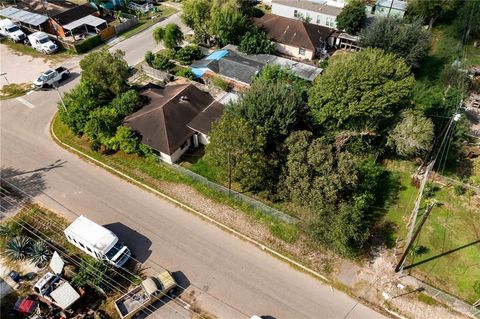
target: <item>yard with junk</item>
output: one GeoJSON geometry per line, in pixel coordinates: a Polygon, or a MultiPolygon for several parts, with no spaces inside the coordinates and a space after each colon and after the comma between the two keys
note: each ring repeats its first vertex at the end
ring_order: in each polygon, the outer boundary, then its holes
{"type": "Polygon", "coordinates": [[[11,217],[4,217],[0,225],[0,247],[2,254],[0,261],[1,283],[1,318],[117,318],[113,301],[132,284],[138,284],[137,275],[141,272],[132,264],[128,264],[129,270],[118,270],[92,258],[87,256],[67,241],[63,233],[68,224],[66,219],[35,204],[27,204],[11,217]]]}

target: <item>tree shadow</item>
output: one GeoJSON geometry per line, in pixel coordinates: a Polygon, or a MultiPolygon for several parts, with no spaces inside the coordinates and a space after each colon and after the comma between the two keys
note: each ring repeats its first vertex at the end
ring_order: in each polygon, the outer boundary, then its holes
{"type": "Polygon", "coordinates": [[[125,225],[121,223],[118,222],[109,224],[103,226],[110,230],[121,239],[124,243],[128,246],[136,260],[137,260],[141,263],[144,263],[152,253],[151,249],[150,249],[152,242],[150,239],[136,231],[125,225]]]}
{"type": "Polygon", "coordinates": [[[2,166],[0,170],[0,199],[1,207],[4,212],[17,207],[19,202],[30,202],[32,198],[42,193],[46,187],[43,174],[53,169],[62,167],[65,162],[57,161],[49,165],[36,169],[28,171],[24,171],[11,167],[2,166]]]}

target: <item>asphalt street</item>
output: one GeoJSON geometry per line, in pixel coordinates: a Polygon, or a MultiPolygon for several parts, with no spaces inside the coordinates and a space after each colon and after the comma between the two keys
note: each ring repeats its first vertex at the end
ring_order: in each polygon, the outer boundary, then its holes
{"type": "MultiPolygon", "coordinates": [[[[0,117],[0,158],[2,169],[14,168],[28,176],[34,172],[40,175],[39,183],[44,183],[43,193],[31,191],[39,202],[73,220],[77,215],[82,214],[112,229],[131,249],[140,261],[144,262],[154,270],[162,266],[177,274],[187,289],[182,295],[196,302],[199,307],[221,318],[247,318],[254,314],[280,319],[327,318],[343,318],[357,302],[345,294],[330,287],[295,269],[255,247],[179,208],[167,201],[124,181],[100,168],[88,163],[54,143],[49,131],[49,124],[56,111],[58,95],[53,91],[39,91],[20,98],[1,101],[0,117]]],[[[156,46],[148,30],[113,46],[127,52],[126,58],[130,65],[140,62],[146,50],[155,50],[156,46]]],[[[174,302],[167,302],[151,317],[158,318],[189,318],[190,313],[174,302]]],[[[385,318],[381,314],[359,303],[347,318],[385,318]]],[[[61,92],[65,92],[77,82],[78,78],[60,87],[61,92]]],[[[176,15],[166,20],[162,24],[178,19],[176,15]]],[[[28,185],[24,185],[25,190],[29,191],[28,185]]]]}

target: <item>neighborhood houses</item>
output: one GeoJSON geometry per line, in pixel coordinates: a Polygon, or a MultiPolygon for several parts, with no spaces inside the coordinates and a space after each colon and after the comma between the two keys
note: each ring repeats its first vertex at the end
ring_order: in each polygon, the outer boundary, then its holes
{"type": "Polygon", "coordinates": [[[6,0],[0,2],[0,167],[0,316],[5,319],[222,318],[236,319],[399,318],[479,318],[480,308],[480,116],[480,1],[452,0],[158,0],[6,0]]]}

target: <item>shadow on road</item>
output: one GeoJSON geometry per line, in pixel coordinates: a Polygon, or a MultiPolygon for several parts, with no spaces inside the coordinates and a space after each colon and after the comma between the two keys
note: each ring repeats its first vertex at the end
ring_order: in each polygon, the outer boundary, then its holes
{"type": "Polygon", "coordinates": [[[141,263],[145,262],[151,254],[152,252],[150,248],[152,243],[150,239],[134,230],[123,224],[118,222],[110,224],[103,225],[117,235],[130,249],[135,258],[141,263]]]}
{"type": "Polygon", "coordinates": [[[176,282],[178,286],[178,287],[175,292],[175,297],[176,297],[182,294],[184,290],[185,290],[190,286],[190,282],[184,273],[180,271],[175,271],[177,272],[172,272],[172,275],[176,282]]]}
{"type": "Polygon", "coordinates": [[[0,197],[1,211],[4,212],[16,207],[21,202],[30,202],[32,198],[43,192],[45,188],[44,173],[56,168],[62,167],[64,163],[59,160],[44,167],[28,171],[24,171],[11,167],[6,167],[2,166],[0,170],[0,197]]]}

